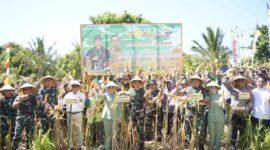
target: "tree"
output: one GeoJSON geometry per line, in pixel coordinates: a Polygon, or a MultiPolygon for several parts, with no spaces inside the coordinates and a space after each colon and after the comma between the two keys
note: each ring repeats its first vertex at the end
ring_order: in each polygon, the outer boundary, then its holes
{"type": "MultiPolygon", "coordinates": [[[[25,77],[32,76],[38,72],[38,67],[35,60],[37,60],[36,56],[33,53],[29,48],[26,48],[19,44],[14,42],[11,42],[10,59],[10,74],[11,82],[9,83],[14,83],[16,80],[21,79],[25,77]]],[[[0,60],[1,64],[0,71],[1,74],[4,74],[6,71],[5,63],[7,58],[6,57],[6,51],[5,53],[6,47],[7,46],[4,45],[0,46],[0,47],[2,50],[0,54],[0,60]]],[[[1,80],[3,80],[2,77],[1,80]]]]}
{"type": "MultiPolygon", "coordinates": [[[[263,25],[257,29],[259,30],[261,34],[258,39],[256,43],[256,50],[254,58],[255,61],[260,64],[269,63],[270,61],[270,57],[269,40],[268,27],[266,25],[263,25]]],[[[254,37],[254,33],[253,35],[250,36],[253,37],[254,37]]]]}
{"type": "Polygon", "coordinates": [[[78,43],[74,43],[73,45],[74,47],[72,51],[64,56],[65,57],[60,57],[58,60],[57,66],[58,70],[56,74],[56,77],[61,78],[66,77],[64,76],[70,75],[78,79],[79,78],[80,78],[81,71],[80,50],[80,45],[78,43]]]}
{"type": "Polygon", "coordinates": [[[129,13],[125,10],[123,13],[123,14],[118,15],[115,13],[107,11],[99,15],[95,16],[90,16],[89,19],[91,23],[96,24],[106,24],[123,23],[149,23],[149,21],[145,19],[144,19],[142,14],[134,15],[133,15],[129,13]]]}
{"type": "Polygon", "coordinates": [[[229,57],[232,53],[229,49],[229,48],[222,45],[223,43],[224,34],[222,32],[220,28],[217,28],[215,33],[212,28],[208,27],[206,28],[207,32],[208,33],[202,33],[203,41],[204,39],[204,44],[201,44],[195,40],[193,40],[194,47],[193,45],[191,49],[191,50],[197,53],[205,63],[213,63],[218,60],[218,63],[221,64],[226,64],[228,61],[229,57]]]}
{"type": "Polygon", "coordinates": [[[36,39],[29,42],[29,45],[32,52],[34,53],[36,60],[34,60],[36,64],[38,67],[38,78],[39,78],[47,74],[54,74],[56,70],[56,65],[57,56],[55,48],[54,50],[55,43],[47,48],[45,44],[45,42],[44,37],[40,38],[41,37],[36,37],[36,39]]]}

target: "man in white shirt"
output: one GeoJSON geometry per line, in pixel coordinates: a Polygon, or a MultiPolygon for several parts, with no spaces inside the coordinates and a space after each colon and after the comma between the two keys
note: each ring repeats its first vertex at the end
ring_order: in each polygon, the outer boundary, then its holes
{"type": "Polygon", "coordinates": [[[253,125],[258,125],[259,123],[259,119],[262,119],[262,123],[266,128],[270,128],[270,92],[268,88],[267,89],[266,81],[267,81],[265,77],[258,77],[257,80],[257,88],[256,88],[252,91],[254,98],[254,102],[251,114],[252,114],[252,121],[253,125]]]}
{"type": "Polygon", "coordinates": [[[72,86],[72,91],[65,95],[64,99],[63,100],[63,105],[65,105],[66,103],[67,119],[69,142],[69,148],[72,149],[73,149],[73,145],[72,138],[73,140],[72,133],[72,129],[73,129],[71,125],[74,125],[76,129],[77,133],[74,135],[77,135],[77,147],[80,149],[82,145],[83,141],[82,124],[82,118],[83,116],[82,111],[84,110],[85,106],[85,95],[81,92],[79,91],[82,86],[81,85],[78,81],[73,80],[70,82],[71,88],[72,86]]]}

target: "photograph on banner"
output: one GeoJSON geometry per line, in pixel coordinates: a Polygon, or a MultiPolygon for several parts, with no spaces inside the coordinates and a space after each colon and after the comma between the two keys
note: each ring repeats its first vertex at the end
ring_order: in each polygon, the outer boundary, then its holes
{"type": "Polygon", "coordinates": [[[142,68],[148,71],[151,67],[155,71],[159,71],[166,70],[171,73],[174,69],[182,70],[182,24],[178,23],[173,23],[169,24],[117,24],[95,25],[81,25],[81,49],[82,67],[82,71],[91,74],[105,74],[109,68],[113,74],[121,73],[126,68],[134,71],[138,68],[142,68]]]}

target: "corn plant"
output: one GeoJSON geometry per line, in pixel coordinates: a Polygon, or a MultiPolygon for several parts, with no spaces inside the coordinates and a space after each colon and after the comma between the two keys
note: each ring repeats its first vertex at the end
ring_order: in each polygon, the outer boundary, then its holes
{"type": "Polygon", "coordinates": [[[49,137],[50,135],[50,131],[51,131],[50,129],[47,133],[43,134],[42,133],[41,129],[40,131],[39,129],[38,134],[36,131],[34,138],[33,142],[32,140],[32,145],[31,149],[34,150],[53,150],[55,149],[55,145],[52,142],[49,137]]]}

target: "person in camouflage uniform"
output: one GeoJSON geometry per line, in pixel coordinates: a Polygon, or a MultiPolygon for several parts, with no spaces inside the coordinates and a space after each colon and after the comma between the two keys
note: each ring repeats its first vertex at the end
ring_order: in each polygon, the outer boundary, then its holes
{"type": "Polygon", "coordinates": [[[6,142],[6,137],[10,131],[10,140],[14,135],[15,124],[16,118],[16,109],[14,109],[13,110],[12,105],[17,95],[14,93],[15,89],[12,86],[8,85],[4,85],[0,90],[0,92],[4,95],[3,99],[0,100],[0,105],[1,125],[1,146],[5,147],[7,143],[6,142]]]}
{"type": "Polygon", "coordinates": [[[206,113],[208,105],[207,107],[208,98],[209,100],[208,92],[206,89],[202,88],[203,81],[198,75],[194,75],[188,79],[188,82],[190,85],[186,90],[184,94],[188,96],[190,94],[203,94],[203,100],[202,100],[198,102],[192,101],[187,101],[187,119],[186,117],[187,123],[187,127],[188,125],[187,132],[187,137],[190,142],[192,133],[191,127],[193,126],[193,119],[195,115],[197,117],[196,122],[196,127],[193,127],[196,131],[197,139],[195,139],[196,146],[199,150],[203,150],[204,149],[204,145],[206,141],[206,126],[207,128],[206,121],[206,113]]]}
{"type": "Polygon", "coordinates": [[[19,96],[17,96],[12,106],[15,109],[17,109],[17,113],[15,130],[15,134],[13,138],[12,145],[12,150],[16,150],[17,149],[22,137],[22,133],[25,128],[26,131],[26,148],[28,149],[30,148],[30,144],[32,140],[34,132],[34,127],[35,111],[37,104],[37,97],[34,93],[37,89],[32,85],[28,83],[26,83],[19,88],[19,96]]]}
{"type": "Polygon", "coordinates": [[[39,93],[39,98],[41,102],[42,100],[42,104],[38,110],[38,115],[39,115],[42,127],[42,133],[46,133],[48,130],[52,121],[51,115],[49,111],[52,111],[54,108],[58,103],[57,97],[58,93],[56,86],[57,81],[56,80],[54,77],[50,76],[44,76],[40,81],[40,83],[44,86],[40,88],[39,93]]]}
{"type": "MultiPolygon", "coordinates": [[[[145,98],[151,100],[153,102],[150,106],[146,107],[146,111],[145,126],[145,139],[150,141],[151,140],[153,139],[152,135],[155,135],[152,128],[153,126],[155,127],[156,125],[156,115],[158,115],[157,117],[159,117],[162,112],[162,110],[160,109],[156,109],[157,107],[157,105],[155,101],[160,91],[157,87],[157,83],[155,79],[151,80],[149,84],[150,86],[150,93],[149,97],[145,98]],[[158,114],[157,113],[158,111],[158,114]]],[[[161,134],[162,123],[157,123],[157,133],[158,131],[157,139],[160,143],[161,142],[162,132],[161,134]]]]}
{"type": "Polygon", "coordinates": [[[133,87],[133,88],[129,90],[130,100],[131,116],[130,120],[131,119],[133,123],[133,127],[137,129],[139,142],[139,150],[143,150],[144,148],[144,122],[145,116],[144,107],[145,101],[144,94],[145,96],[145,91],[143,88],[143,80],[137,76],[135,76],[130,82],[130,83],[133,87]]]}

